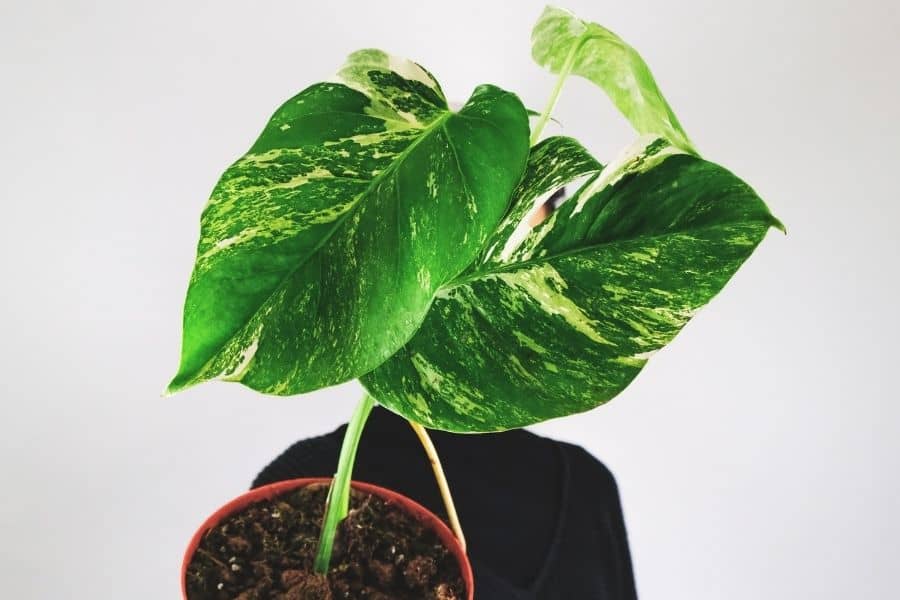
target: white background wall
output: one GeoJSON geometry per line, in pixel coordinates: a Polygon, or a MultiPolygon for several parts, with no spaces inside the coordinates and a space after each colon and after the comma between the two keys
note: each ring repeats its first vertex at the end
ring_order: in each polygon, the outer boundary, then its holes
{"type": "MultiPolygon", "coordinates": [[[[296,439],[330,430],[347,417],[359,394],[355,383],[290,400],[260,397],[234,384],[209,384],[167,400],[159,395],[177,365],[182,298],[193,259],[200,210],[221,170],[248,147],[272,110],[294,92],[331,74],[351,50],[374,45],[418,60],[434,72],[451,98],[464,99],[476,83],[493,82],[519,92],[528,105],[541,108],[553,80],[530,62],[529,31],[541,8],[540,2],[174,2],[3,1],[0,5],[0,270],[2,313],[0,421],[0,596],[18,599],[175,599],[181,553],[192,530],[209,511],[245,488],[258,468],[296,439]]],[[[647,599],[895,598],[900,541],[900,415],[892,370],[898,357],[898,166],[900,150],[898,7],[890,1],[713,0],[592,2],[568,0],[568,7],[613,29],[639,48],[700,151],[751,181],[790,230],[787,238],[773,232],[731,284],[616,401],[591,413],[541,425],[538,432],[583,444],[611,467],[620,482],[640,594],[647,599]]],[[[605,161],[630,139],[630,131],[598,90],[573,79],[565,90],[556,116],[605,161]]]]}

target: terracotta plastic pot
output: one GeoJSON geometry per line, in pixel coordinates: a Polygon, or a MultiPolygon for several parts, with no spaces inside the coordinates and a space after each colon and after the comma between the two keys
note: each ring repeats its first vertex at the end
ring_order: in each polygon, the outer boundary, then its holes
{"type": "MultiPolygon", "coordinates": [[[[202,539],[208,531],[230,516],[257,502],[271,499],[293,490],[313,484],[330,482],[330,478],[302,478],[273,483],[247,492],[237,497],[213,513],[200,527],[191,539],[184,558],[181,571],[182,597],[187,600],[186,577],[187,569],[202,539]]],[[[416,502],[395,492],[375,485],[355,481],[351,484],[354,489],[374,495],[382,499],[399,505],[436,533],[443,544],[457,560],[466,589],[466,600],[474,600],[474,583],[471,565],[457,538],[441,519],[416,502]]]]}

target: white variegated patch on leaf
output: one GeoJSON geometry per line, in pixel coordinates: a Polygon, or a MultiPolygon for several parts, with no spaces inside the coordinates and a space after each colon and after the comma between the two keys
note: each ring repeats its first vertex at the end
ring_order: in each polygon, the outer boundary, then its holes
{"type": "Polygon", "coordinates": [[[549,138],[533,149],[524,179],[517,189],[510,215],[519,215],[549,188],[588,175],[587,183],[545,222],[508,244],[513,229],[507,220],[500,229],[505,239],[491,239],[488,252],[461,277],[441,288],[423,326],[405,347],[361,381],[379,401],[400,414],[434,428],[464,432],[485,432],[524,426],[552,418],[589,410],[613,398],[635,377],[652,354],[673,339],[695,312],[717,294],[773,226],[781,226],[753,190],[726,169],[675,148],[663,138],[645,137],[604,170],[573,140],[549,138]]]}
{"type": "Polygon", "coordinates": [[[528,155],[528,117],[518,97],[493,86],[479,86],[460,111],[450,111],[439,85],[423,67],[374,49],[353,53],[334,82],[314,84],[278,108],[251,149],[223,173],[201,217],[201,236],[185,304],[181,365],[169,389],[173,392],[208,379],[236,380],[265,393],[294,394],[349,380],[374,368],[408,341],[424,318],[435,293],[471,264],[506,212],[511,193],[520,178],[528,155]]]}

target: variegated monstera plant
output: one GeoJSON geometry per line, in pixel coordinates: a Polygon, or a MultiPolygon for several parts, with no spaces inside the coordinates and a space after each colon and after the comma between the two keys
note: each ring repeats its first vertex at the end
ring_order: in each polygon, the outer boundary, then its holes
{"type": "Polygon", "coordinates": [[[750,187],[726,169],[701,158],[668,105],[641,56],[612,32],[560,9],[547,8],[532,34],[534,60],[559,76],[547,106],[533,123],[517,95],[491,85],[478,86],[461,109],[452,111],[436,79],[420,65],[372,49],[353,53],[335,81],[312,85],[279,107],[249,151],[223,173],[202,215],[198,253],[185,304],[181,366],[169,389],[173,392],[210,379],[237,381],[266,394],[293,395],[359,378],[369,393],[351,422],[322,537],[317,567],[327,569],[334,528],[346,512],[349,478],[359,432],[374,400],[410,420],[423,436],[422,426],[460,432],[487,432],[519,427],[597,407],[623,390],[655,351],[665,345],[725,284],[777,221],[750,187]],[[639,133],[637,142],[604,166],[572,137],[540,137],[566,79],[574,73],[600,86],[639,133]],[[579,181],[577,191],[548,219],[531,229],[528,216],[554,191],[579,181]]]}

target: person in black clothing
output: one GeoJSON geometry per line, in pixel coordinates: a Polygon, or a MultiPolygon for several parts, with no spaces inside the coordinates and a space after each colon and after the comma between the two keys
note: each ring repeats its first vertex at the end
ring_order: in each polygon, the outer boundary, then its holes
{"type": "MultiPolygon", "coordinates": [[[[626,533],[615,480],[609,470],[582,448],[538,436],[522,429],[493,434],[463,435],[435,432],[431,434],[450,484],[465,535],[475,577],[476,600],[632,600],[636,594],[626,533]]],[[[409,497],[446,519],[444,507],[428,460],[411,426],[400,417],[376,406],[364,429],[352,478],[389,488],[409,497]]],[[[292,478],[334,475],[346,425],[329,434],[295,443],[260,472],[253,483],[254,487],[292,478]]]]}

